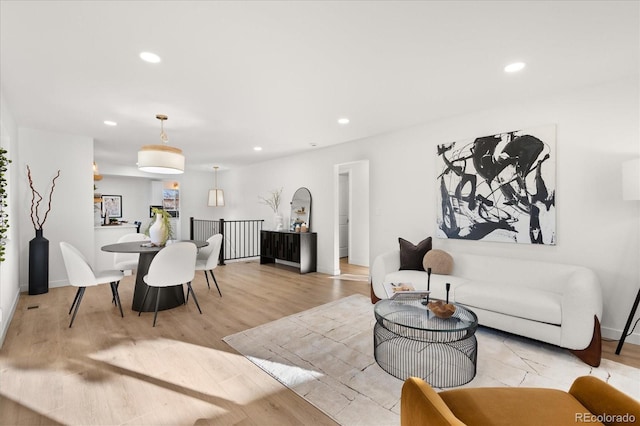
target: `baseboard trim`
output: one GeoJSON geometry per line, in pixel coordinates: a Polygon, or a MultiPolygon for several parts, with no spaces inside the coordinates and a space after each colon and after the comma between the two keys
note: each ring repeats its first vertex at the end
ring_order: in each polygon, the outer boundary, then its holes
{"type": "MultiPolygon", "coordinates": [[[[603,327],[601,328],[603,340],[610,340],[619,341],[621,337],[622,333],[622,329],[618,329],[603,327]]],[[[640,345],[640,329],[630,335],[625,339],[625,344],[629,343],[637,345],[640,345]]]]}
{"type": "Polygon", "coordinates": [[[5,320],[1,322],[0,335],[0,348],[2,348],[7,332],[16,311],[20,296],[20,292],[17,292],[12,303],[8,315],[4,316],[5,320]]]}

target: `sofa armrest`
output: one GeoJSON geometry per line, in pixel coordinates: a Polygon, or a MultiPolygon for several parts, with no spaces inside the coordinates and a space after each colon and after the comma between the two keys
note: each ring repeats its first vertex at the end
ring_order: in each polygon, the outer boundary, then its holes
{"type": "Polygon", "coordinates": [[[400,267],[400,251],[397,249],[378,255],[374,260],[371,270],[371,282],[373,290],[377,297],[381,299],[386,299],[387,297],[383,285],[385,277],[388,273],[398,271],[400,267]]]}
{"type": "Polygon", "coordinates": [[[430,385],[420,378],[410,377],[403,384],[401,395],[401,426],[464,426],[464,423],[458,420],[435,390],[430,385]]]}
{"type": "Polygon", "coordinates": [[[561,304],[562,320],[561,337],[559,346],[570,349],[579,350],[584,349],[590,344],[594,331],[594,314],[601,322],[603,308],[602,291],[598,280],[594,272],[587,268],[580,268],[571,274],[564,286],[561,304]]]}
{"type": "Polygon", "coordinates": [[[583,376],[577,378],[572,385],[569,391],[589,412],[597,416],[602,416],[607,415],[609,419],[604,418],[603,420],[613,420],[603,422],[608,425],[627,424],[634,423],[628,418],[640,419],[640,403],[634,399],[605,382],[593,376],[583,376]],[[616,421],[617,415],[621,417],[616,421]]]}

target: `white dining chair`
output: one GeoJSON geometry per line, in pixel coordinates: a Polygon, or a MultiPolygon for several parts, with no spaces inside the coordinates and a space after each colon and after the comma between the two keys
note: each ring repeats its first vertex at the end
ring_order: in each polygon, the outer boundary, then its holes
{"type": "Polygon", "coordinates": [[[110,283],[113,297],[116,305],[120,311],[121,317],[123,317],[123,312],[118,292],[117,285],[123,277],[123,272],[115,270],[110,270],[95,272],[93,270],[82,253],[70,244],[65,242],[60,242],[60,246],[69,281],[72,286],[78,287],[74,300],[69,311],[70,315],[73,309],[73,315],[68,328],[71,328],[76,316],[85,291],[87,286],[95,286],[101,284],[110,283]]]}
{"type": "Polygon", "coordinates": [[[209,279],[207,275],[207,271],[209,272],[216,286],[220,296],[222,296],[220,289],[213,271],[218,266],[219,256],[223,239],[223,234],[215,234],[207,239],[208,245],[200,249],[197,257],[195,271],[203,271],[207,282],[208,288],[210,289],[209,279]]]}
{"type": "MultiPolygon", "coordinates": [[[[115,252],[113,261],[114,269],[124,272],[130,270],[132,271],[137,270],[139,258],[139,253],[121,253],[115,252]]],[[[148,236],[142,233],[130,233],[122,236],[118,239],[117,243],[133,242],[140,241],[145,241],[150,240],[148,236]]],[[[115,304],[115,299],[111,301],[115,304]]],[[[120,285],[117,283],[116,287],[120,285]]]]}
{"type": "MultiPolygon", "coordinates": [[[[157,287],[155,310],[153,325],[155,328],[158,311],[161,290],[165,287],[187,284],[188,289],[187,296],[191,293],[201,315],[202,313],[197,298],[192,288],[191,283],[195,275],[195,271],[194,266],[196,261],[197,249],[195,244],[188,242],[178,242],[168,245],[157,253],[151,262],[148,272],[143,278],[147,286],[141,306],[143,307],[151,287],[157,287]]],[[[143,312],[139,311],[139,316],[143,312]]]]}
{"type": "MultiPolygon", "coordinates": [[[[113,261],[114,269],[123,271],[132,270],[132,271],[137,269],[139,254],[137,253],[119,253],[115,252],[113,261]]],[[[149,240],[149,237],[142,233],[129,233],[131,234],[126,234],[120,237],[117,242],[118,243],[141,241],[149,240]]]]}

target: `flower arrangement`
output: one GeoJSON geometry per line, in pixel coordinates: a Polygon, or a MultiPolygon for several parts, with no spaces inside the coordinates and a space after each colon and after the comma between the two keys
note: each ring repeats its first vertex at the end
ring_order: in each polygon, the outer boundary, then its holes
{"type": "Polygon", "coordinates": [[[30,216],[35,230],[37,231],[42,229],[45,222],[51,209],[52,195],[55,188],[55,183],[60,175],[60,170],[58,170],[56,176],[52,180],[51,188],[48,201],[48,207],[42,219],[40,218],[39,211],[40,204],[43,199],[42,195],[35,189],[32,178],[30,168],[27,164],[27,173],[29,185],[32,193],[30,216]]]}
{"type": "Polygon", "coordinates": [[[283,188],[272,190],[269,197],[258,196],[262,204],[268,205],[273,211],[273,212],[277,214],[281,200],[281,195],[283,188]]]}

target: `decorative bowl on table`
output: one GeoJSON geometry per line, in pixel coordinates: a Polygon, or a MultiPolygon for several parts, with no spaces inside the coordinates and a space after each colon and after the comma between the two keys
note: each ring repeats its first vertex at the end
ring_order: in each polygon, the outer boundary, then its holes
{"type": "Polygon", "coordinates": [[[455,305],[447,303],[441,300],[438,300],[429,302],[427,306],[437,317],[446,319],[450,317],[454,314],[456,309],[455,305]]]}

